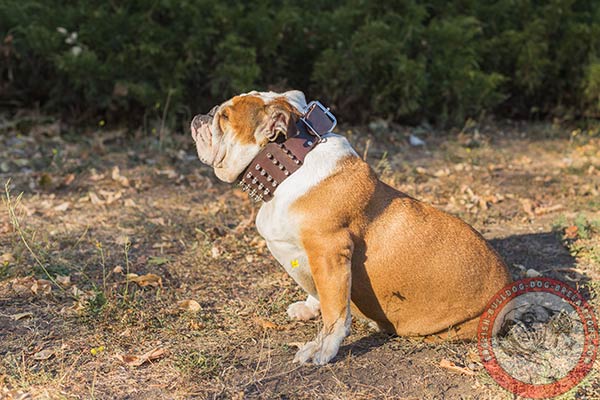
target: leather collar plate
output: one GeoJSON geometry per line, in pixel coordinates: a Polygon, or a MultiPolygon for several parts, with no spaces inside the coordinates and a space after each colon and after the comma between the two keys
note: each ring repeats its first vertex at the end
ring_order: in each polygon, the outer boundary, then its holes
{"type": "Polygon", "coordinates": [[[321,141],[316,137],[308,132],[302,121],[296,122],[297,134],[286,139],[280,142],[271,142],[266,145],[252,161],[240,177],[239,185],[241,186],[243,191],[248,191],[251,198],[256,201],[262,200],[266,202],[272,199],[274,192],[281,184],[286,179],[297,170],[301,167],[307,154],[321,141]]]}

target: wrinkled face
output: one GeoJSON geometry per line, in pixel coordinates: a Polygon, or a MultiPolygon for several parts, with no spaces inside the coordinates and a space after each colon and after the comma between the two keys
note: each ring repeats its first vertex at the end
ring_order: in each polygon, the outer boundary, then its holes
{"type": "Polygon", "coordinates": [[[237,178],[266,144],[281,134],[286,135],[288,129],[306,105],[304,94],[299,91],[290,91],[280,94],[272,92],[252,92],[237,96],[220,105],[215,106],[207,115],[196,115],[191,122],[191,133],[195,143],[200,160],[213,168],[218,178],[226,182],[234,182],[237,178]]]}

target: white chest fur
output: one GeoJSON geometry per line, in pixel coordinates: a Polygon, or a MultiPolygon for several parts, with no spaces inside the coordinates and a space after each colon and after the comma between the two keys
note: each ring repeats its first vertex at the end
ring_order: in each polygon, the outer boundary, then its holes
{"type": "Polygon", "coordinates": [[[325,141],[317,146],[307,155],[302,167],[280,185],[271,201],[263,204],[258,213],[256,223],[258,231],[266,241],[269,249],[275,258],[304,290],[317,298],[316,289],[312,277],[307,257],[301,242],[300,233],[301,228],[299,218],[290,212],[290,206],[299,198],[334,172],[340,160],[350,155],[357,155],[345,138],[334,134],[328,134],[325,141]]]}

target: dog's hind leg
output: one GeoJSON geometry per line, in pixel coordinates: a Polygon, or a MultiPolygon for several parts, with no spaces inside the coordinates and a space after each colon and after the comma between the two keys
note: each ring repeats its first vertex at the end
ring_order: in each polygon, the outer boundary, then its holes
{"type": "Polygon", "coordinates": [[[301,301],[290,304],[287,309],[287,313],[290,318],[296,320],[309,320],[315,318],[319,316],[320,304],[319,300],[311,295],[309,295],[305,301],[301,301]]]}

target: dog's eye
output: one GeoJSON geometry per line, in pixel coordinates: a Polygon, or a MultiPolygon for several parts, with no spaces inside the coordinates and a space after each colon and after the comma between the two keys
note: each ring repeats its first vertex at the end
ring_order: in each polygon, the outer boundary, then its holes
{"type": "Polygon", "coordinates": [[[226,120],[229,120],[229,117],[227,112],[225,111],[223,111],[221,115],[222,118],[226,120]]]}

